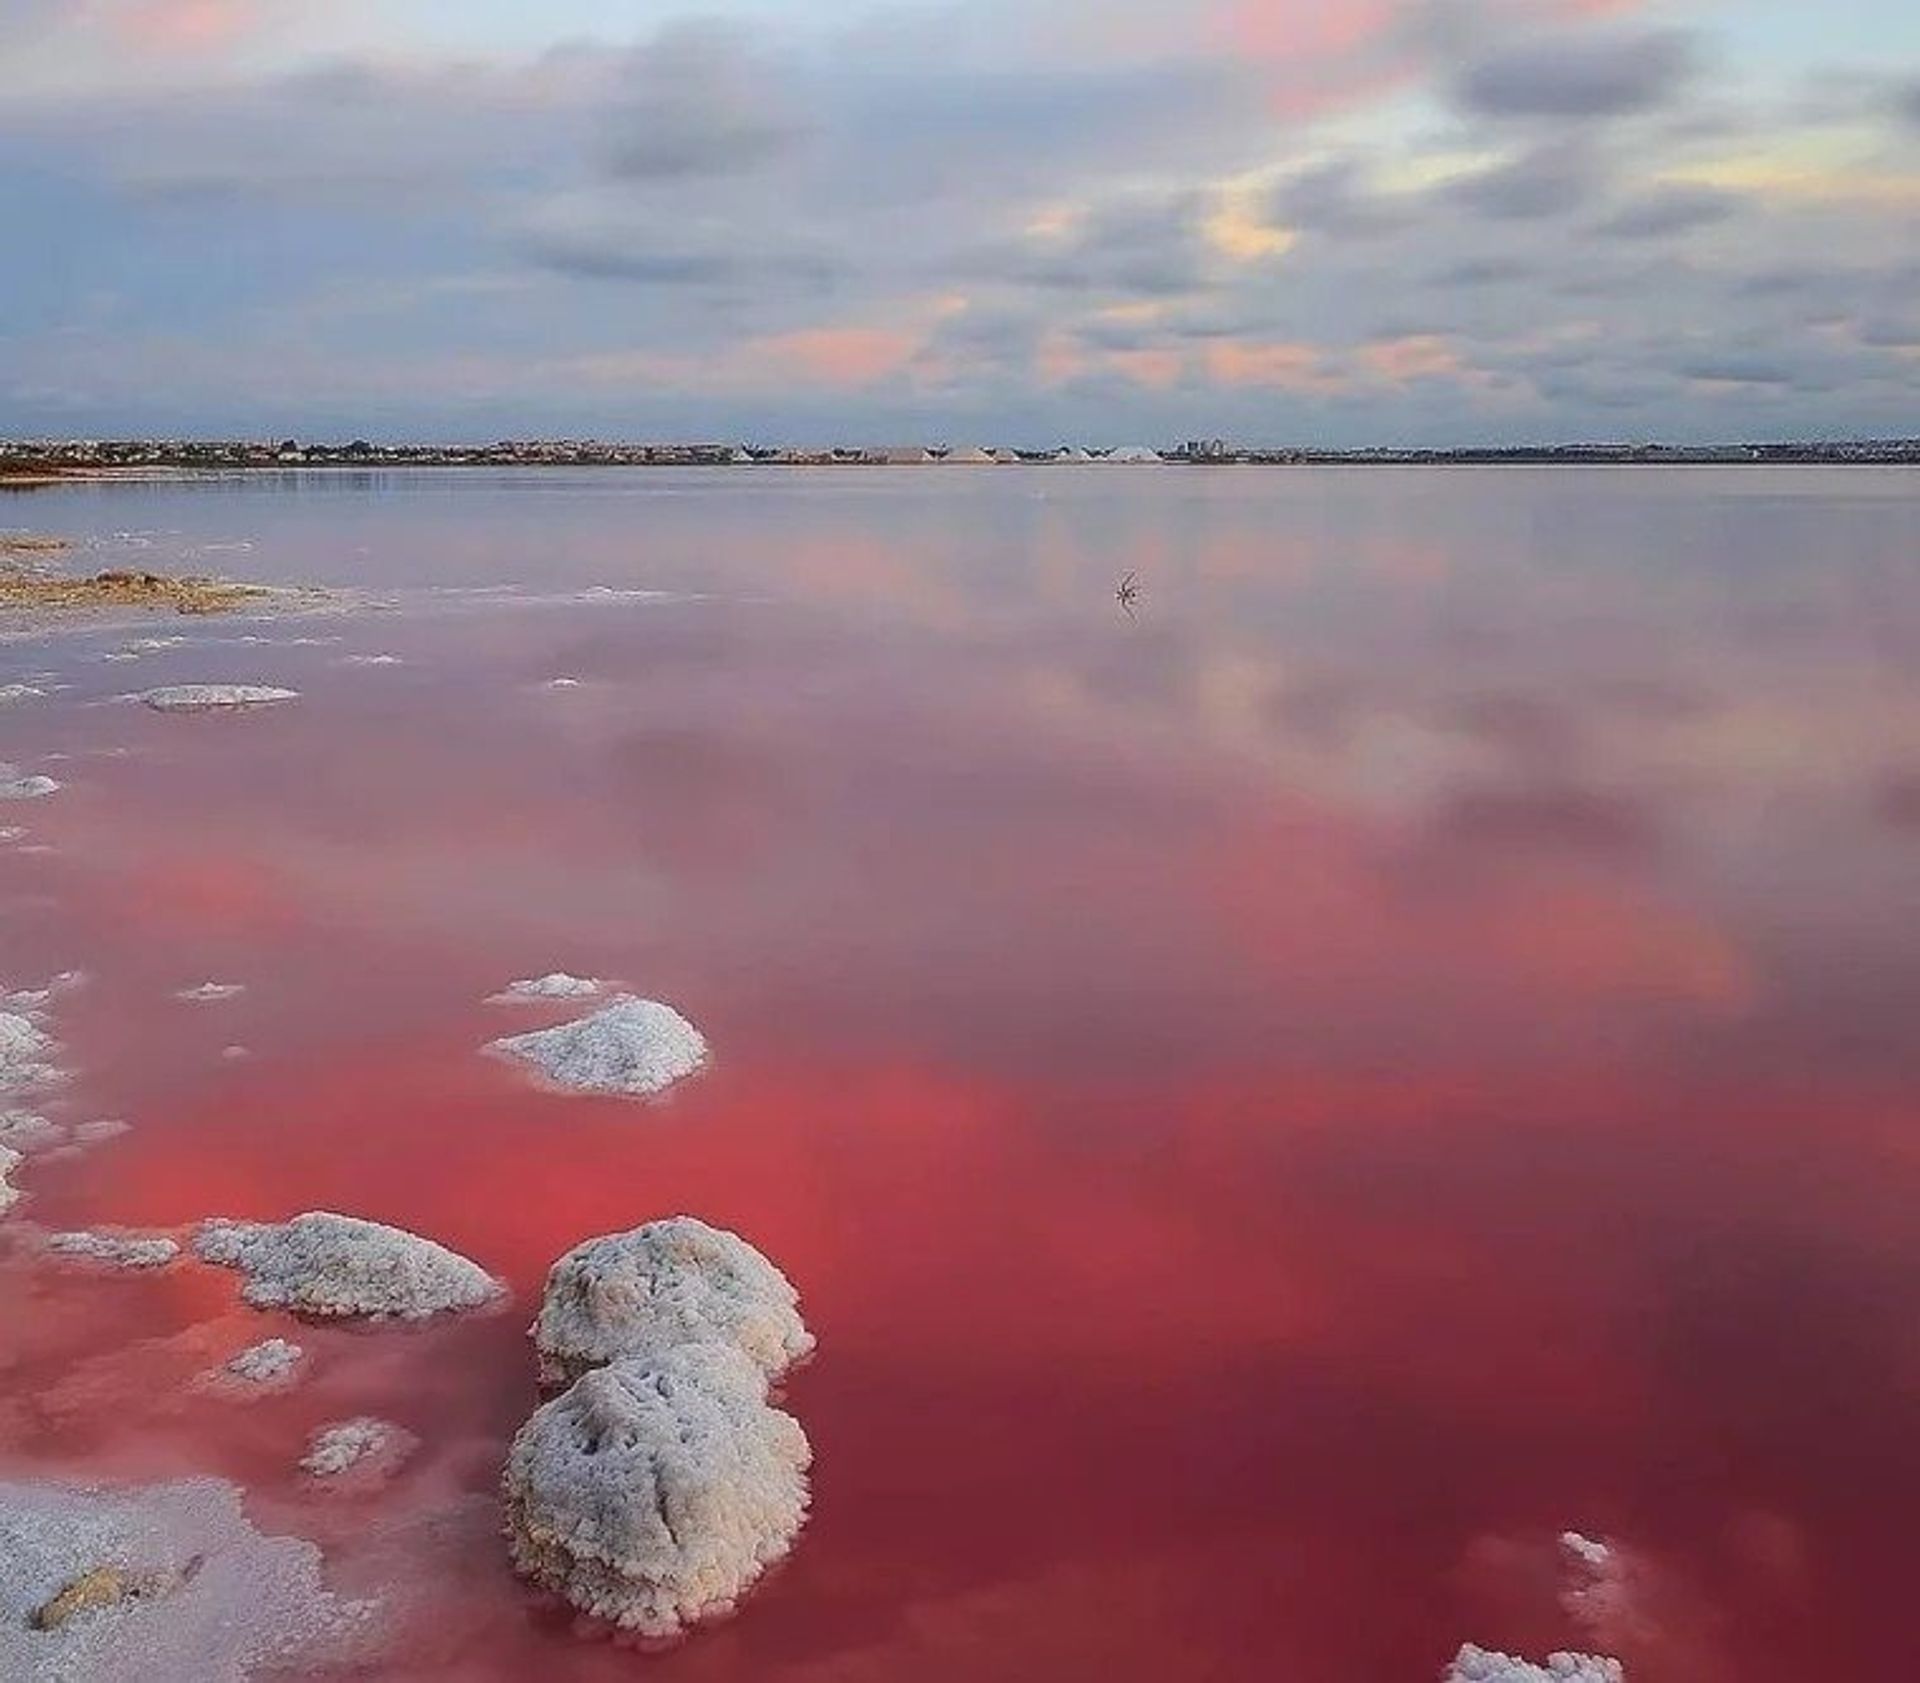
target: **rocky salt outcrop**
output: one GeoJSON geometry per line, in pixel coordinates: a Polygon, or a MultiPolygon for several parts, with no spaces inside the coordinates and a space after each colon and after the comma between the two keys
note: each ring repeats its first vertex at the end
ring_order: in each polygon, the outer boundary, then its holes
{"type": "Polygon", "coordinates": [[[1625,1672],[1619,1660],[1583,1654],[1555,1652],[1541,1665],[1469,1644],[1462,1648],[1444,1677],[1443,1683],[1624,1683],[1625,1672]]]}
{"type": "Polygon", "coordinates": [[[321,1427],[313,1435],[299,1464],[302,1470],[315,1479],[348,1482],[360,1487],[384,1482],[416,1448],[418,1440],[399,1426],[374,1417],[363,1416],[321,1427]]]}
{"type": "Polygon", "coordinates": [[[532,1333],[542,1385],[561,1386],[615,1360],[653,1354],[691,1343],[718,1342],[738,1348],[771,1380],[813,1349],[815,1342],[800,1318],[797,1291],[777,1267],[744,1239],[688,1216],[678,1216],[581,1243],[552,1266],[532,1333]]]}
{"type": "Polygon", "coordinates": [[[380,1622],[377,1604],[338,1598],[323,1585],[321,1553],[305,1540],[264,1536],[246,1520],[237,1487],[212,1478],[144,1488],[109,1489],[53,1484],[0,1484],[0,1678],[38,1683],[241,1683],[257,1675],[367,1663],[376,1650],[380,1622]]]}
{"type": "Polygon", "coordinates": [[[520,1574],[588,1614],[652,1639],[672,1637],[698,1620],[731,1608],[770,1565],[786,1555],[806,1518],[811,1451],[799,1422],[767,1403],[763,1370],[731,1344],[694,1344],[597,1369],[534,1413],[514,1440],[502,1484],[511,1557],[520,1574]]]}
{"type": "Polygon", "coordinates": [[[568,1092],[641,1098],[653,1096],[705,1067],[710,1058],[706,1041],[691,1023],[669,1005],[621,994],[597,1011],[559,1026],[492,1041],[487,1050],[529,1065],[547,1085],[568,1092]]]}
{"type": "Polygon", "coordinates": [[[267,1224],[215,1219],[202,1224],[193,1242],[200,1259],[241,1271],[246,1277],[242,1297],[255,1307],[281,1309],[316,1318],[351,1317],[412,1320],[482,1306],[500,1297],[505,1287],[472,1261],[428,1239],[382,1224],[327,1212],[308,1212],[281,1224],[267,1224]]]}
{"type": "Polygon", "coordinates": [[[600,993],[605,985],[601,980],[573,976],[564,972],[554,972],[544,976],[513,981],[500,992],[488,997],[488,1003],[499,1004],[533,1003],[574,1000],[592,997],[600,993]]]}
{"type": "Polygon", "coordinates": [[[129,1271],[148,1271],[166,1267],[181,1255],[181,1247],[175,1239],[161,1235],[146,1235],[93,1231],[69,1231],[52,1234],[47,1241],[47,1251],[59,1256],[129,1271]]]}
{"type": "Polygon", "coordinates": [[[297,691],[267,686],[223,683],[162,686],[140,693],[137,699],[151,710],[173,713],[258,708],[286,703],[300,698],[297,691]]]}

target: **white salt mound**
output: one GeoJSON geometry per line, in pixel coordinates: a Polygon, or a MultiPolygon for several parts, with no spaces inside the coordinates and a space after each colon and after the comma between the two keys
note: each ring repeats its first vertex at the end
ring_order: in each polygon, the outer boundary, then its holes
{"type": "Polygon", "coordinates": [[[207,1003],[222,1002],[239,996],[246,991],[245,984],[231,983],[219,983],[210,980],[194,987],[176,991],[173,997],[184,1002],[207,1003]]]}
{"type": "Polygon", "coordinates": [[[268,1672],[318,1669],[367,1662],[374,1652],[379,1610],[374,1602],[341,1600],[322,1585],[320,1552],[305,1540],[263,1536],[246,1520],[237,1487],[211,1478],[137,1489],[113,1490],[52,1484],[0,1484],[0,1677],[12,1683],[237,1683],[268,1672]],[[118,1598],[108,1594],[47,1630],[36,1629],[36,1615],[92,1574],[113,1575],[132,1592],[118,1598]]]}
{"type": "Polygon", "coordinates": [[[225,1373],[250,1384],[263,1385],[275,1384],[290,1376],[304,1354],[302,1347],[276,1336],[239,1352],[224,1364],[225,1373]]]}
{"type": "Polygon", "coordinates": [[[503,1480],[509,1548],[517,1571],[586,1613],[655,1639],[673,1636],[701,1617],[730,1609],[769,1565],[786,1555],[806,1517],[811,1451],[799,1422],[765,1402],[763,1374],[741,1351],[727,1345],[691,1345],[593,1371],[530,1418],[513,1442],[503,1480]]]}
{"type": "Polygon", "coordinates": [[[1575,1653],[1554,1653],[1542,1666],[1470,1644],[1462,1647],[1442,1683],[1624,1683],[1625,1673],[1619,1660],[1575,1653]]]}
{"type": "Polygon", "coordinates": [[[478,1307],[500,1296],[504,1288],[478,1265],[435,1242],[389,1226],[327,1212],[308,1212],[280,1225],[214,1219],[202,1224],[193,1243],[196,1254],[205,1261],[238,1269],[248,1277],[242,1296],[255,1307],[287,1309],[307,1316],[421,1319],[443,1312],[478,1307]]]}
{"type": "Polygon", "coordinates": [[[142,693],[136,698],[150,708],[165,712],[186,712],[266,706],[298,699],[298,692],[275,687],[234,684],[188,684],[155,688],[142,693]]]}
{"type": "Polygon", "coordinates": [[[56,1254],[118,1268],[137,1271],[163,1268],[179,1258],[181,1247],[173,1238],[162,1236],[145,1236],[88,1231],[54,1233],[47,1241],[47,1249],[56,1254]]]}
{"type": "Polygon", "coordinates": [[[742,1238],[684,1215],[581,1243],[553,1265],[532,1332],[542,1385],[570,1384],[592,1368],[693,1343],[718,1342],[738,1348],[771,1380],[814,1348],[814,1340],[800,1319],[797,1291],[775,1265],[742,1238]]]}
{"type": "Polygon", "coordinates": [[[336,1478],[358,1469],[390,1471],[411,1452],[417,1441],[400,1427],[374,1417],[359,1417],[318,1429],[311,1438],[299,1467],[315,1478],[336,1478]]]}
{"type": "Polygon", "coordinates": [[[53,778],[42,775],[24,775],[14,766],[0,762],[0,800],[25,800],[45,797],[58,791],[63,786],[53,778]]]}
{"type": "Polygon", "coordinates": [[[709,1057],[707,1044],[697,1029],[669,1005],[621,994],[597,1012],[555,1027],[493,1041],[487,1049],[530,1064],[551,1086],[583,1093],[644,1097],[654,1095],[704,1067],[709,1057]]]}
{"type": "Polygon", "coordinates": [[[512,981],[502,991],[489,997],[488,1003],[503,1004],[586,998],[598,994],[605,984],[596,979],[578,977],[562,972],[555,972],[541,977],[512,981]]]}

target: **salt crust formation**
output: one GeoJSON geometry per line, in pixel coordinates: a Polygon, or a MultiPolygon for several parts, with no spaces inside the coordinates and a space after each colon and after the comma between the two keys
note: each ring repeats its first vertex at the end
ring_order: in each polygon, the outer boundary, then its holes
{"type": "Polygon", "coordinates": [[[387,1225],[326,1212],[307,1212],[279,1225],[213,1219],[200,1225],[193,1248],[202,1260],[240,1270],[247,1277],[242,1296],[255,1307],[285,1309],[307,1316],[421,1319],[444,1312],[478,1307],[500,1296],[505,1288],[476,1264],[432,1241],[387,1225]]]}
{"type": "Polygon", "coordinates": [[[298,699],[298,692],[276,687],[237,684],[187,684],[159,687],[141,693],[137,699],[149,708],[164,712],[188,712],[268,706],[298,699]]]}
{"type": "Polygon", "coordinates": [[[568,1385],[593,1368],[694,1343],[723,1342],[741,1350],[769,1380],[811,1351],[815,1342],[800,1318],[796,1289],[770,1260],[740,1237],[688,1216],[678,1216],[581,1243],[552,1266],[532,1335],[543,1386],[568,1385]]]}
{"type": "Polygon", "coordinates": [[[555,972],[541,977],[512,981],[502,991],[489,997],[488,1003],[504,1004],[588,998],[598,994],[605,984],[596,979],[572,976],[564,972],[555,972]]]}
{"type": "Polygon", "coordinates": [[[304,1355],[302,1347],[277,1336],[238,1352],[224,1364],[223,1373],[248,1384],[259,1386],[276,1385],[290,1377],[304,1355]]]}
{"type": "Polygon", "coordinates": [[[416,1447],[416,1440],[402,1428],[378,1418],[363,1416],[321,1427],[312,1436],[299,1466],[314,1478],[336,1479],[353,1472],[369,1472],[379,1477],[391,1472],[416,1447]]]}
{"type": "Polygon", "coordinates": [[[1618,1660],[1576,1653],[1554,1653],[1541,1665],[1468,1644],[1461,1649],[1442,1683],[1624,1683],[1624,1669],[1618,1660]]]}
{"type": "Polygon", "coordinates": [[[180,1245],[171,1237],[87,1231],[70,1231],[52,1234],[47,1241],[48,1250],[58,1255],[133,1271],[153,1270],[169,1265],[180,1256],[180,1245]]]}
{"type": "Polygon", "coordinates": [[[173,997],[183,1002],[196,1003],[214,1003],[221,1002],[240,996],[246,992],[245,984],[233,983],[221,983],[209,980],[196,986],[176,991],[173,997]]]}
{"type": "Polygon", "coordinates": [[[692,1344],[597,1369],[534,1413],[513,1441],[503,1482],[511,1557],[520,1573],[588,1614],[649,1638],[670,1638],[701,1618],[730,1609],[768,1567],[787,1553],[806,1516],[811,1450],[797,1420],[767,1404],[763,1371],[738,1349],[726,1344],[692,1344]]]}
{"type": "Polygon", "coordinates": [[[11,1683],[236,1683],[265,1673],[351,1664],[369,1657],[376,1634],[377,1604],[336,1598],[322,1584],[320,1551],[304,1540],[263,1536],[246,1520],[237,1487],[212,1478],[142,1488],[106,1489],[53,1484],[0,1484],[0,1677],[11,1683]]]}
{"type": "Polygon", "coordinates": [[[22,1194],[19,1190],[10,1184],[10,1175],[22,1160],[21,1154],[8,1146],[0,1145],[0,1213],[4,1213],[16,1203],[22,1194]]]}
{"type": "Polygon", "coordinates": [[[622,994],[589,1015],[554,1027],[496,1040],[487,1049],[529,1064],[548,1084],[567,1091],[633,1097],[651,1097],[704,1067],[709,1057],[708,1045],[697,1029],[669,1005],[622,994]]]}
{"type": "MultiPolygon", "coordinates": [[[[59,1078],[58,1047],[54,1039],[28,1016],[15,1011],[3,1010],[0,1014],[0,1094],[17,1094],[35,1091],[53,1084],[59,1078]]],[[[22,1003],[28,999],[39,1000],[40,995],[9,997],[8,1004],[22,1003]]]]}

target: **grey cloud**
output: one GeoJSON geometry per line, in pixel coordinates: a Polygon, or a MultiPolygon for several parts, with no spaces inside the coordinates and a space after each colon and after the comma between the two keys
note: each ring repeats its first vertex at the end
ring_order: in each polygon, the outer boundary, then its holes
{"type": "Polygon", "coordinates": [[[1029,238],[982,252],[974,266],[984,275],[1031,286],[1079,292],[1106,292],[1155,297],[1175,295],[1204,287],[1218,267],[1204,230],[1212,202],[1209,194],[1197,191],[1168,194],[1137,193],[1109,200],[1096,207],[1083,225],[1064,235],[1029,238]]]}
{"type": "Polygon", "coordinates": [[[1596,231],[1604,237],[1622,239],[1656,239],[1682,234],[1727,220],[1737,212],[1741,201],[1734,195],[1707,187],[1672,187],[1648,193],[1599,225],[1596,231]]]}
{"type": "Polygon", "coordinates": [[[804,140],[808,126],[786,105],[782,84],[772,68],[756,59],[744,34],[716,23],[688,22],[669,26],[649,44],[631,53],[621,75],[619,99],[609,118],[608,164],[616,176],[640,181],[725,175],[756,169],[788,154],[804,140]]]}
{"type": "Polygon", "coordinates": [[[1456,201],[1481,214],[1494,218],[1528,220],[1550,217],[1581,209],[1601,187],[1601,171],[1591,151],[1576,143],[1550,143],[1536,147],[1514,159],[1453,183],[1447,191],[1456,201]]]}
{"type": "Polygon", "coordinates": [[[1667,104],[1691,77],[1699,58],[1692,37],[1680,31],[1657,31],[1631,35],[1545,36],[1499,50],[1469,65],[1458,79],[1455,91],[1458,102],[1471,113],[1495,118],[1605,118],[1654,110],[1667,104]]]}
{"type": "Polygon", "coordinates": [[[1910,124],[1920,127],[1920,77],[1908,82],[1895,99],[1897,108],[1910,124]]]}
{"type": "Polygon", "coordinates": [[[1759,386],[1787,386],[1796,383],[1796,372],[1783,363],[1742,356],[1726,356],[1683,363],[1676,371],[1682,378],[1705,383],[1759,386]]]}
{"type": "Polygon", "coordinates": [[[1344,238],[1368,238],[1396,232],[1407,220],[1369,187],[1364,167],[1353,159],[1338,159],[1302,172],[1281,185],[1273,196],[1271,208],[1275,220],[1292,228],[1344,238]]]}
{"type": "Polygon", "coordinates": [[[1909,350],[1920,349],[1920,312],[1909,312],[1902,314],[1887,314],[1866,318],[1857,325],[1856,337],[1861,344],[1874,349],[1909,350]]]}
{"type": "Polygon", "coordinates": [[[1433,284],[1447,288],[1501,285],[1526,280],[1537,272],[1534,265],[1516,258],[1477,258],[1455,263],[1436,272],[1432,277],[1433,284]]]}

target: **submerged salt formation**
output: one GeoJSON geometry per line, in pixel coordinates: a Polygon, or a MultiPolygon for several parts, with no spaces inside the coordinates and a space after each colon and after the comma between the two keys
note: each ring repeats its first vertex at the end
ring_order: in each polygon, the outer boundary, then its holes
{"type": "Polygon", "coordinates": [[[487,1050],[527,1063],[550,1085],[573,1092],[636,1097],[652,1096],[704,1067],[709,1057],[707,1044],[697,1029],[669,1005],[621,994],[590,1015],[550,1028],[493,1041],[487,1050]]]}
{"type": "Polygon", "coordinates": [[[1442,1683],[1624,1683],[1624,1669],[1618,1660],[1584,1654],[1554,1653],[1541,1665],[1468,1644],[1461,1649],[1442,1683]]]}
{"type": "Polygon", "coordinates": [[[176,1000],[192,1003],[214,1003],[226,1001],[244,994],[246,990],[245,984],[235,983],[221,983],[210,980],[195,986],[176,991],[173,996],[176,1000]]]}
{"type": "Polygon", "coordinates": [[[797,1291],[774,1264],[740,1237],[685,1215],[584,1242],[552,1265],[533,1334],[542,1385],[563,1385],[606,1363],[699,1342],[721,1342],[739,1349],[771,1380],[813,1349],[814,1341],[799,1316],[797,1291]]]}
{"type": "Polygon", "coordinates": [[[577,977],[563,972],[554,972],[541,977],[512,981],[502,991],[489,997],[488,1003],[503,1004],[577,999],[591,997],[599,993],[606,985],[597,979],[577,977]]]}
{"type": "Polygon", "coordinates": [[[187,684],[160,687],[143,692],[136,698],[151,709],[166,712],[188,712],[268,706],[298,699],[298,691],[274,687],[238,684],[187,684]]]}
{"type": "Polygon", "coordinates": [[[416,1446],[417,1440],[402,1428],[377,1418],[363,1416],[319,1428],[312,1436],[299,1467],[314,1478],[332,1480],[354,1475],[356,1481],[379,1481],[391,1474],[416,1446]]]}
{"type": "Polygon", "coordinates": [[[280,1225],[214,1219],[203,1223],[193,1243],[196,1254],[205,1261],[238,1269],[248,1277],[242,1296],[255,1307],[288,1309],[307,1316],[420,1319],[444,1312],[478,1307],[500,1296],[505,1288],[476,1264],[435,1242],[393,1227],[327,1212],[308,1212],[280,1225]]]}
{"type": "Polygon", "coordinates": [[[378,1605],[335,1597],[322,1584],[320,1551],[304,1540],[263,1536],[245,1519],[238,1488],[212,1478],[139,1489],[113,1490],[53,1484],[0,1484],[0,1678],[26,1683],[237,1683],[263,1673],[350,1665],[371,1658],[377,1633],[378,1605]]]}
{"type": "Polygon", "coordinates": [[[582,1611],[648,1637],[665,1638],[736,1603],[768,1566],[787,1554],[806,1517],[811,1450],[797,1420],[767,1404],[762,1370],[731,1345],[695,1344],[594,1370],[532,1416],[513,1441],[503,1483],[510,1550],[517,1570],[582,1611]]]}
{"type": "Polygon", "coordinates": [[[52,1234],[47,1241],[47,1250],[58,1255],[131,1271],[153,1270],[167,1266],[179,1257],[182,1247],[171,1237],[87,1231],[71,1231],[52,1234]]]}
{"type": "Polygon", "coordinates": [[[278,1385],[291,1377],[304,1355],[302,1347],[277,1336],[238,1352],[225,1363],[220,1372],[249,1385],[264,1386],[278,1385]]]}

